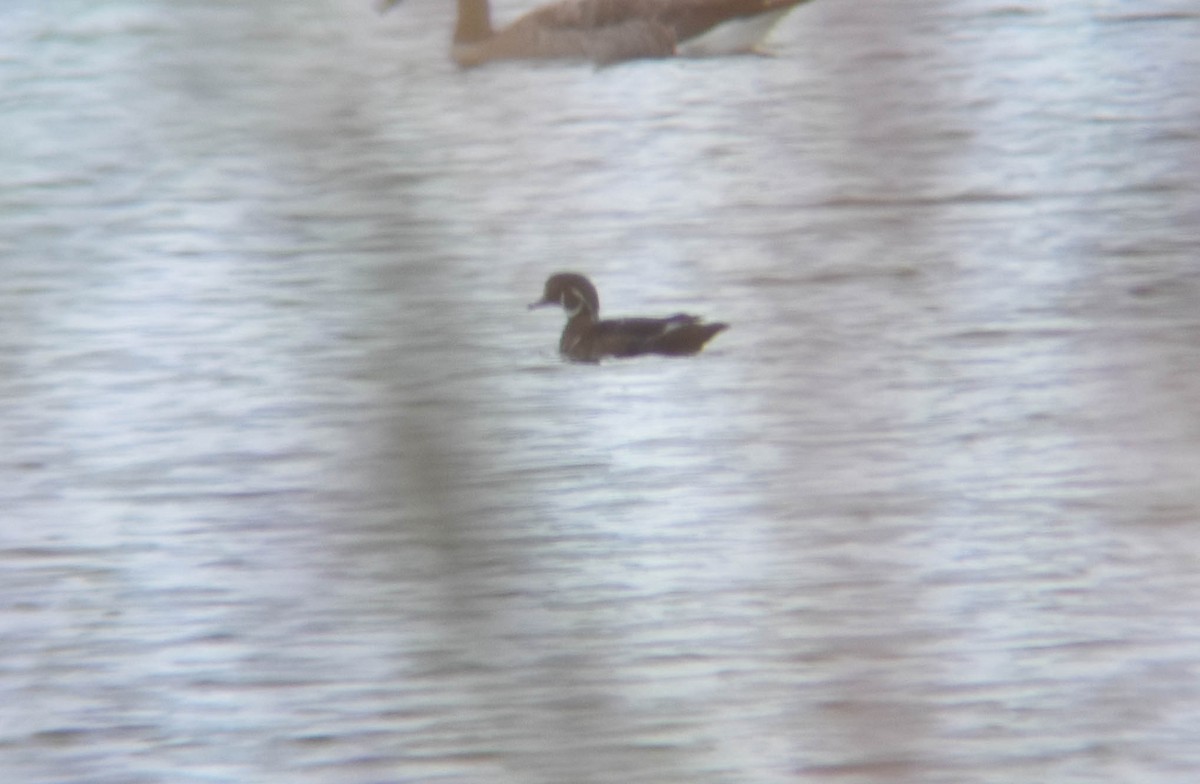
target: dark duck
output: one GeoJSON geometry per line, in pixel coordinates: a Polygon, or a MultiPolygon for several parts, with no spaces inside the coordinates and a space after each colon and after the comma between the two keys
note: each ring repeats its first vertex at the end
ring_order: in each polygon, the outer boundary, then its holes
{"type": "Polygon", "coordinates": [[[706,323],[699,317],[682,313],[663,318],[630,318],[600,321],[598,291],[587,278],[577,273],[557,273],[547,279],[541,300],[530,305],[530,309],[543,306],[560,305],[566,313],[568,320],[560,339],[559,349],[564,356],[573,361],[596,362],[605,357],[629,357],[648,354],[679,356],[696,354],[712,337],[729,326],[721,322],[706,323]]]}
{"type": "MultiPolygon", "coordinates": [[[[452,54],[460,66],[469,67],[496,60],[531,59],[582,59],[604,64],[643,58],[726,55],[752,52],[784,15],[808,0],[560,0],[538,7],[498,30],[492,27],[489,0],[458,0],[458,12],[452,54]]],[[[380,10],[384,12],[402,0],[377,0],[380,10]]]]}

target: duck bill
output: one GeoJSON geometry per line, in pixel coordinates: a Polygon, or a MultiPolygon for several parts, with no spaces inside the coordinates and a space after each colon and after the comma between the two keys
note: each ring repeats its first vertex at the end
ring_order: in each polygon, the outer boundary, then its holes
{"type": "Polygon", "coordinates": [[[549,299],[543,299],[528,305],[529,310],[547,306],[556,306],[560,304],[558,301],[549,299]]]}

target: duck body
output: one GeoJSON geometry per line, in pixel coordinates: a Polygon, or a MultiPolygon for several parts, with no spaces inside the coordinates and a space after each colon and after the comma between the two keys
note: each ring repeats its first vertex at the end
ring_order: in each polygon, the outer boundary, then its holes
{"type": "MultiPolygon", "coordinates": [[[[454,38],[453,57],[461,66],[470,67],[494,60],[517,59],[580,59],[605,64],[640,58],[659,58],[677,55],[702,56],[750,52],[786,13],[807,0],[560,0],[534,9],[498,31],[492,27],[488,0],[458,0],[458,17],[454,38]]],[[[381,9],[386,10],[401,0],[381,0],[381,9]]]]}
{"type": "Polygon", "coordinates": [[[712,337],[729,326],[719,322],[707,323],[698,317],[682,313],[664,318],[632,318],[609,320],[599,320],[599,299],[595,288],[587,278],[576,273],[556,273],[546,281],[542,299],[532,304],[530,308],[560,304],[569,317],[560,339],[559,350],[567,358],[574,361],[595,362],[607,357],[628,357],[650,354],[681,356],[696,354],[712,337]]]}

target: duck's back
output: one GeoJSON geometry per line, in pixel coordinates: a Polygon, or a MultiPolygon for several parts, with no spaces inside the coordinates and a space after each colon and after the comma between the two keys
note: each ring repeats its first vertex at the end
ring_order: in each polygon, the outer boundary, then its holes
{"type": "Polygon", "coordinates": [[[646,5],[655,6],[655,0],[566,0],[536,9],[520,18],[488,40],[477,44],[479,59],[571,58],[606,63],[642,58],[668,57],[674,54],[676,41],[673,29],[646,12],[646,5]]]}
{"type": "Polygon", "coordinates": [[[624,357],[645,354],[683,355],[696,353],[716,334],[728,326],[722,323],[704,323],[697,317],[686,314],[678,314],[665,319],[645,318],[632,318],[597,322],[592,329],[594,349],[597,354],[624,357]]]}

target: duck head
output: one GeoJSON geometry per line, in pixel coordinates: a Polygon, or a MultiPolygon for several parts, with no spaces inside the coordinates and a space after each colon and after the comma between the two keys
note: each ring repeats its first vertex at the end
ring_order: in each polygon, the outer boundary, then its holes
{"type": "Polygon", "coordinates": [[[528,307],[533,308],[560,304],[570,319],[585,313],[592,321],[599,318],[599,303],[598,294],[592,283],[585,276],[575,273],[557,273],[548,278],[545,284],[542,300],[533,303],[528,307]]]}

